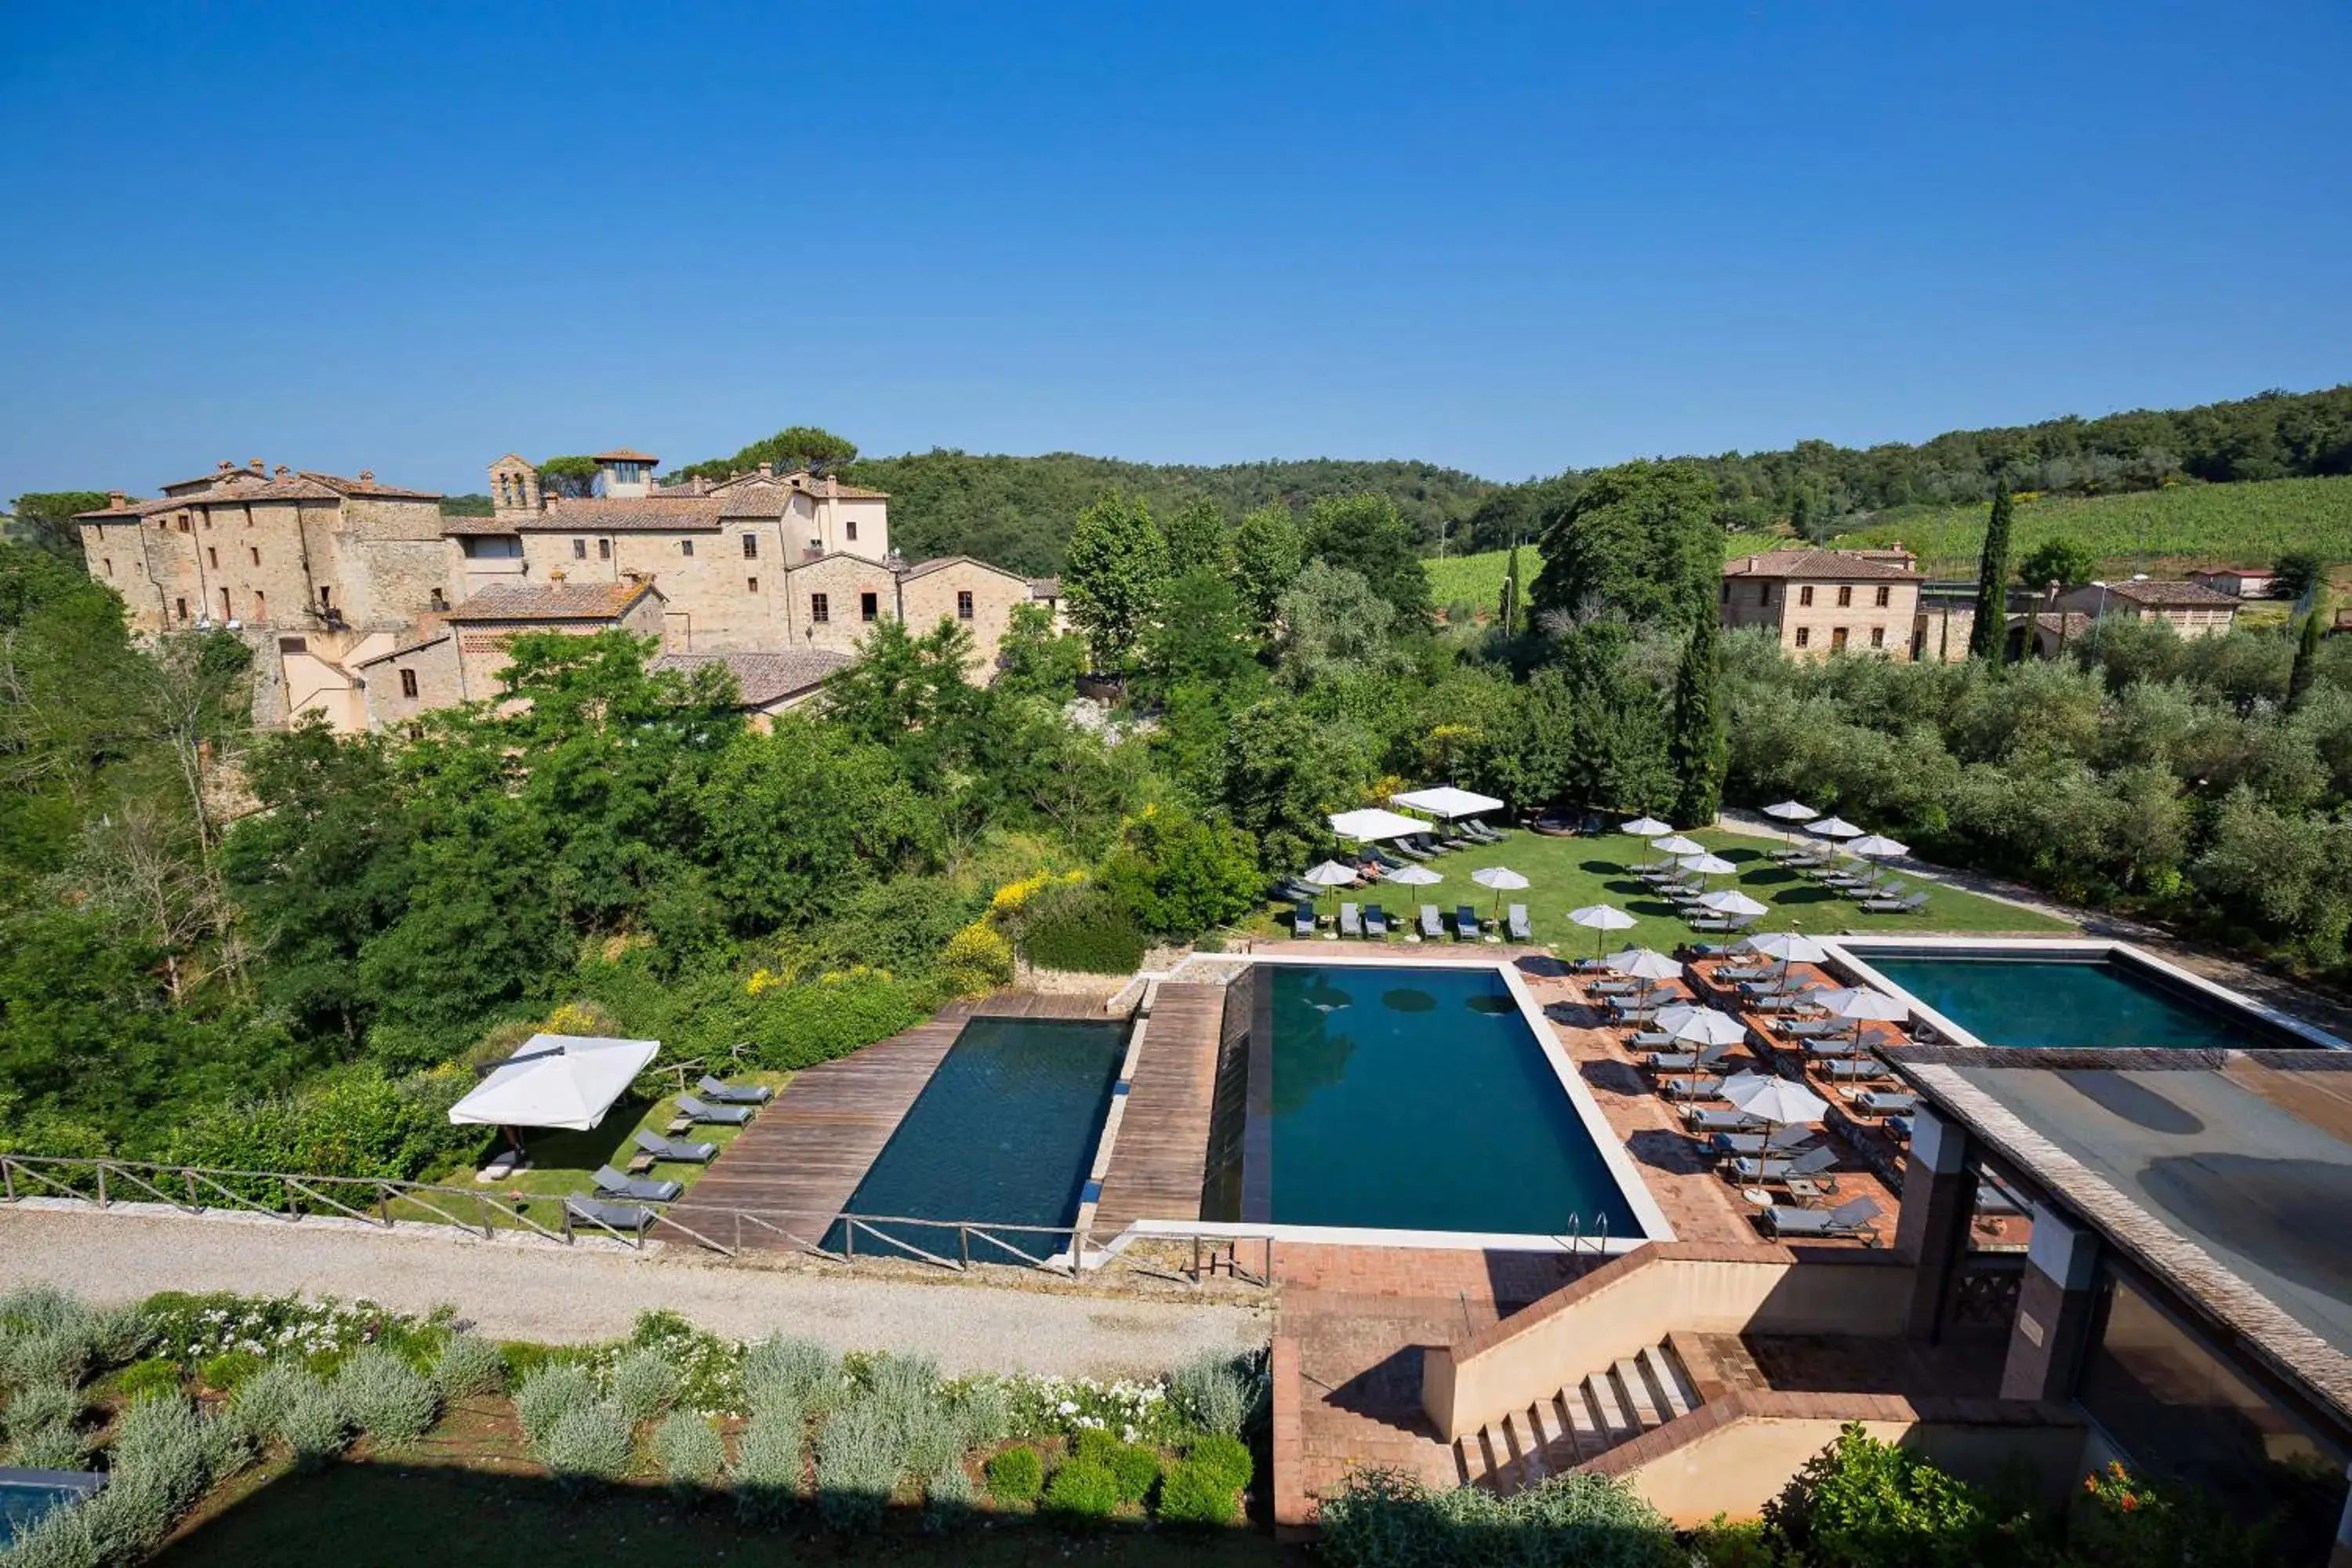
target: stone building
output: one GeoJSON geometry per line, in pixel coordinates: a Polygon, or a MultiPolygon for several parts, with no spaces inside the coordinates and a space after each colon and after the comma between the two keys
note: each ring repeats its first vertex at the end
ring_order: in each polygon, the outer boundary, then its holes
{"type": "Polygon", "coordinates": [[[357,664],[354,669],[364,692],[367,728],[394,727],[429,710],[498,698],[514,637],[539,631],[584,636],[616,629],[656,638],[663,634],[665,600],[649,582],[622,584],[516,585],[488,590],[434,618],[441,624],[414,641],[357,664]]]}
{"type": "Polygon", "coordinates": [[[686,674],[712,664],[723,666],[735,674],[740,697],[740,709],[752,728],[767,733],[775,716],[815,699],[826,676],[855,662],[850,657],[834,652],[789,650],[773,652],[663,653],[648,668],[655,672],[672,671],[686,674]]]}
{"type": "Polygon", "coordinates": [[[2193,582],[2158,581],[2137,578],[2110,584],[2095,583],[2062,595],[2056,602],[2058,609],[2084,614],[2095,620],[2115,615],[2144,622],[2168,621],[2183,638],[2223,634],[2232,629],[2240,601],[2233,595],[2193,582]]]}
{"type": "Polygon", "coordinates": [[[1758,626],[1771,629],[1783,651],[1796,658],[1822,657],[1832,652],[1871,652],[1899,659],[1913,658],[1919,586],[1923,580],[1910,553],[1904,551],[1834,551],[1807,548],[1780,551],[1735,558],[1723,568],[1719,604],[1720,623],[1728,630],[1758,626]]]}

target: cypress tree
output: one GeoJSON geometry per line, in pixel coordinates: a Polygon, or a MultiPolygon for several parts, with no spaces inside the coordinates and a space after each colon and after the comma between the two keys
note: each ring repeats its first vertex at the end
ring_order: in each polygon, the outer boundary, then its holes
{"type": "Polygon", "coordinates": [[[1677,785],[1673,819],[1692,827],[1712,825],[1720,810],[1723,781],[1727,765],[1727,741],[1719,702],[1720,668],[1720,628],[1712,606],[1693,618],[1692,631],[1676,671],[1669,753],[1677,785]]]}
{"type": "Polygon", "coordinates": [[[2311,608],[2304,620],[2291,670],[2286,700],[2286,709],[2291,714],[2301,708],[2316,679],[2317,659],[2324,633],[2324,618],[2328,609],[2328,595],[2322,587],[2313,593],[2311,608]]]}
{"type": "Polygon", "coordinates": [[[1521,594],[1518,545],[1515,541],[1510,547],[1499,607],[1499,623],[1505,636],[1515,636],[1519,629],[1521,594]]]}
{"type": "Polygon", "coordinates": [[[2003,661],[2006,650],[2007,582],[2014,503],[2005,480],[1997,482],[1980,561],[1979,587],[1969,644],[1969,657],[1984,658],[1997,665],[2003,661]]]}

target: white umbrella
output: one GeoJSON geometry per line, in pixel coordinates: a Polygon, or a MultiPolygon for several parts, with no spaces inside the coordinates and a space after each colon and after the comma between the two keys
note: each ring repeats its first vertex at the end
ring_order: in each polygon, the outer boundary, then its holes
{"type": "Polygon", "coordinates": [[[1828,1103],[1803,1085],[1774,1076],[1742,1074],[1726,1081],[1721,1092],[1724,1098],[1742,1112],[1774,1125],[1815,1121],[1826,1112],[1828,1103]]]}
{"type": "Polygon", "coordinates": [[[1678,978],[1684,968],[1680,962],[1665,954],[1645,948],[1632,948],[1611,954],[1604,961],[1612,971],[1629,977],[1651,982],[1678,978]]]}
{"type": "MultiPolygon", "coordinates": [[[[1637,923],[1634,917],[1604,903],[1577,909],[1569,912],[1568,918],[1573,923],[1597,931],[1620,931],[1629,929],[1637,923]]],[[[1596,941],[1596,953],[1600,950],[1596,941]]]]}
{"type": "Polygon", "coordinates": [[[1502,891],[1525,889],[1530,885],[1527,878],[1505,867],[1495,866],[1478,868],[1472,873],[1472,880],[1496,892],[1496,905],[1499,911],[1502,891]]]}
{"type": "Polygon", "coordinates": [[[1704,896],[1697,901],[1700,905],[1717,913],[1735,918],[1764,915],[1768,911],[1768,906],[1736,889],[1722,889],[1704,896]]]}
{"type": "Polygon", "coordinates": [[[1817,963],[1826,962],[1830,955],[1826,946],[1818,940],[1795,932],[1769,932],[1748,938],[1741,944],[1747,951],[1780,960],[1783,963],[1801,962],[1817,963]]]}
{"type": "Polygon", "coordinates": [[[1687,854],[1677,859],[1676,864],[1680,868],[1704,876],[1731,874],[1737,870],[1735,864],[1710,853],[1687,854]]]}
{"type": "Polygon", "coordinates": [[[1828,818],[1808,824],[1805,830],[1819,837],[1839,839],[1857,837],[1863,836],[1864,830],[1840,817],[1832,816],[1828,818]]]}
{"type": "Polygon", "coordinates": [[[1900,857],[1908,853],[1908,846],[1880,835],[1873,834],[1854,839],[1843,847],[1852,853],[1872,858],[1900,857]]]}
{"type": "Polygon", "coordinates": [[[1660,1009],[1654,1026],[1677,1042],[1696,1044],[1710,1047],[1737,1044],[1747,1038],[1746,1026],[1737,1019],[1710,1007],[1690,1005],[1677,1005],[1660,1009]]]}
{"type": "Polygon", "coordinates": [[[1427,832],[1428,823],[1380,808],[1372,807],[1332,815],[1327,819],[1331,829],[1339,837],[1366,842],[1404,837],[1427,832]]]}
{"type": "Polygon", "coordinates": [[[1429,886],[1441,882],[1444,879],[1443,874],[1427,866],[1415,863],[1410,863],[1399,869],[1385,873],[1381,880],[1391,884],[1412,886],[1429,886]]]}
{"type": "Polygon", "coordinates": [[[1793,823],[1808,821],[1820,815],[1814,809],[1792,799],[1763,807],[1764,814],[1778,820],[1793,823]]]}
{"type": "Polygon", "coordinates": [[[1447,820],[1474,816],[1502,809],[1505,804],[1502,800],[1448,785],[1401,793],[1391,797],[1391,804],[1411,810],[1417,810],[1447,820]]]}
{"type": "Polygon", "coordinates": [[[1331,888],[1348,885],[1357,881],[1360,874],[1356,868],[1332,860],[1327,860],[1300,874],[1300,880],[1309,885],[1326,888],[1331,888]]]}
{"type": "Polygon", "coordinates": [[[1630,836],[1647,838],[1673,833],[1674,829],[1670,824],[1646,816],[1633,820],[1622,825],[1620,831],[1630,836]]]}
{"type": "Polygon", "coordinates": [[[1708,846],[1680,834],[1654,839],[1651,847],[1664,855],[1682,856],[1704,854],[1708,852],[1708,846]]]}
{"type": "Polygon", "coordinates": [[[1864,986],[1835,989],[1816,994],[1811,1001],[1833,1016],[1848,1019],[1900,1022],[1910,1016],[1908,1007],[1897,999],[1875,989],[1864,986]]]}
{"type": "Polygon", "coordinates": [[[592,1130],[659,1050],[659,1041],[544,1034],[535,1034],[446,1112],[452,1124],[592,1130]]]}

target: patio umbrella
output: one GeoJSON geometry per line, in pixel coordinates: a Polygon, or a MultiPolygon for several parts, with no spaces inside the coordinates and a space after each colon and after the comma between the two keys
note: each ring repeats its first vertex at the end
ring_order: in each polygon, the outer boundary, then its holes
{"type": "Polygon", "coordinates": [[[1826,962],[1830,955],[1826,947],[1820,941],[1794,932],[1772,932],[1748,938],[1741,944],[1747,951],[1779,960],[1784,975],[1790,963],[1797,962],[1818,963],[1826,962]]]}
{"type": "Polygon", "coordinates": [[[1882,859],[1899,857],[1908,852],[1908,846],[1880,835],[1873,834],[1853,839],[1843,846],[1847,850],[1874,862],[1872,878],[1874,882],[1882,869],[1874,863],[1882,859]]]}
{"type": "Polygon", "coordinates": [[[1817,1121],[1827,1110],[1827,1102],[1803,1085],[1779,1077],[1743,1073],[1727,1080],[1721,1091],[1723,1097],[1742,1112],[1775,1126],[1817,1121]]]}
{"type": "Polygon", "coordinates": [[[1301,874],[1300,880],[1309,885],[1327,889],[1349,885],[1358,879],[1359,872],[1353,868],[1336,861],[1327,860],[1301,874]]]}
{"type": "Polygon", "coordinates": [[[1653,1027],[1669,1036],[1674,1041],[1709,1047],[1737,1044],[1747,1038],[1746,1026],[1738,1020],[1711,1007],[1691,1005],[1675,1005],[1660,1009],[1653,1027]]]}
{"type": "Polygon", "coordinates": [[[1368,842],[1416,835],[1427,831],[1429,825],[1423,821],[1376,807],[1330,815],[1327,819],[1333,833],[1342,838],[1368,842]]]}
{"type": "Polygon", "coordinates": [[[1685,856],[1708,853],[1708,846],[1682,835],[1677,834],[1654,839],[1650,847],[1666,856],[1685,856]]]}
{"type": "Polygon", "coordinates": [[[1808,824],[1805,831],[1820,837],[1834,839],[1854,838],[1863,836],[1864,830],[1840,817],[1833,816],[1808,824]]]}
{"type": "Polygon", "coordinates": [[[1909,1018],[1909,1008],[1897,999],[1874,988],[1865,986],[1835,989],[1816,994],[1811,1000],[1833,1016],[1854,1020],[1901,1022],[1909,1018]]]}
{"type": "Polygon", "coordinates": [[[1496,892],[1496,907],[1499,911],[1502,891],[1524,889],[1530,885],[1527,878],[1505,867],[1496,866],[1479,868],[1472,873],[1472,880],[1496,892]]]}
{"type": "MultiPolygon", "coordinates": [[[[1633,917],[1605,903],[1582,907],[1570,911],[1568,917],[1572,923],[1601,932],[1626,930],[1637,923],[1633,917]]],[[[1596,956],[1600,950],[1600,942],[1596,938],[1596,956]]]]}
{"type": "Polygon", "coordinates": [[[1643,816],[1622,825],[1620,831],[1627,835],[1639,837],[1651,838],[1675,832],[1671,825],[1650,816],[1643,816]]]}
{"type": "Polygon", "coordinates": [[[651,1040],[541,1034],[534,1035],[446,1112],[452,1124],[592,1130],[659,1051],[659,1042],[651,1040]]]}
{"type": "Polygon", "coordinates": [[[1733,863],[1711,853],[1700,853],[1683,856],[1675,863],[1680,868],[1704,876],[1733,874],[1738,868],[1733,863]]]}
{"type": "Polygon", "coordinates": [[[1732,918],[1759,916],[1769,912],[1768,906],[1736,889],[1728,889],[1704,895],[1698,901],[1700,905],[1717,913],[1732,918]]]}
{"type": "Polygon", "coordinates": [[[1612,970],[1627,977],[1651,982],[1679,978],[1684,968],[1680,962],[1665,954],[1645,948],[1631,948],[1609,955],[1605,961],[1612,970]]]}
{"type": "Polygon", "coordinates": [[[1391,796],[1391,804],[1410,810],[1417,810],[1448,821],[1479,816],[1502,809],[1506,804],[1502,800],[1448,785],[1402,793],[1391,796]]]}
{"type": "Polygon", "coordinates": [[[1812,808],[1792,799],[1770,805],[1763,808],[1764,815],[1782,823],[1790,828],[1790,842],[1794,843],[1794,826],[1816,818],[1820,814],[1812,808]]]}
{"type": "Polygon", "coordinates": [[[1385,873],[1381,879],[1384,883],[1411,886],[1428,886],[1437,884],[1444,879],[1443,874],[1425,865],[1412,863],[1397,870],[1385,873]]]}

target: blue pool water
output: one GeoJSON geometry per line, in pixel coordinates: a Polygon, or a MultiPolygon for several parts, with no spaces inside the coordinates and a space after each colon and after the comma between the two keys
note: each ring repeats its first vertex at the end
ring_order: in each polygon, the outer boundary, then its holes
{"type": "Polygon", "coordinates": [[[1864,950],[1857,955],[1892,982],[1990,1045],[2009,1047],[2141,1047],[2210,1048],[2305,1044],[2252,1017],[2238,1017],[2123,963],[2106,959],[2058,959],[1999,956],[1876,954],[1864,950]]]}
{"type": "MultiPolygon", "coordinates": [[[[852,1195],[846,1213],[933,1221],[987,1221],[1003,1225],[1065,1226],[1073,1221],[1124,1052],[1127,1026],[1118,1022],[1075,1022],[982,1017],[970,1020],[852,1195]]],[[[951,1225],[882,1226],[918,1248],[952,1258],[958,1250],[958,1234],[951,1225]]],[[[1034,1258],[1049,1257],[1067,1247],[1067,1237],[993,1232],[1034,1258]]],[[[1015,1261],[1003,1249],[974,1240],[974,1261],[1015,1261]]],[[[882,1248],[886,1244],[863,1229],[855,1239],[857,1251],[882,1248]]],[[[827,1245],[843,1246],[842,1228],[836,1225],[827,1245]]]]}
{"type": "Polygon", "coordinates": [[[1265,966],[1257,970],[1257,984],[1271,985],[1270,1095],[1253,1084],[1254,1110],[1270,1107],[1270,1170],[1247,1175],[1249,1189],[1265,1191],[1268,1219],[1289,1224],[1542,1235],[1582,1234],[1640,1235],[1633,1212],[1501,977],[1490,969],[1265,966]]]}
{"type": "Polygon", "coordinates": [[[54,1509],[84,1497],[92,1489],[88,1485],[69,1485],[40,1480],[22,1480],[7,1479],[5,1472],[0,1472],[0,1549],[5,1549],[16,1537],[54,1509]]]}

